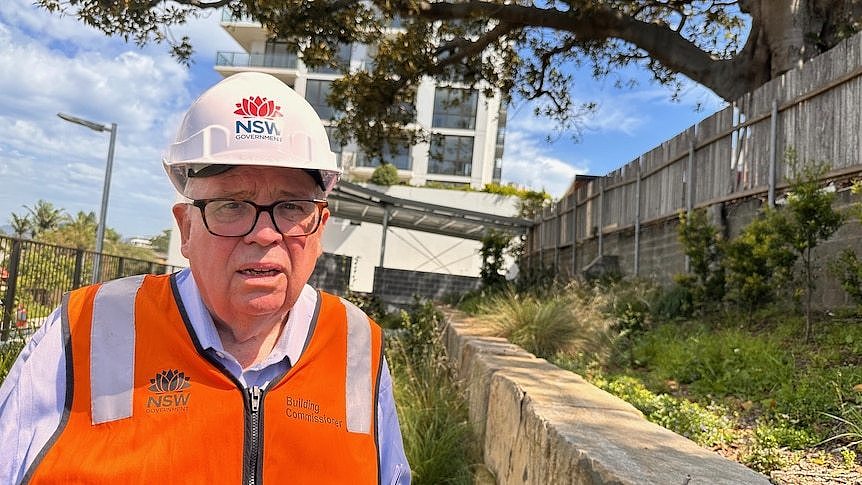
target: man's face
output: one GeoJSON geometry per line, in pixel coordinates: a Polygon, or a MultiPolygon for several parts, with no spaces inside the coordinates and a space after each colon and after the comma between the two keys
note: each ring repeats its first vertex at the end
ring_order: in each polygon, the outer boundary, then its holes
{"type": "MultiPolygon", "coordinates": [[[[286,237],[277,231],[269,214],[261,213],[252,231],[243,237],[228,237],[216,236],[208,232],[199,209],[188,204],[176,204],[173,209],[181,235],[181,252],[188,260],[204,302],[216,320],[230,327],[261,319],[283,319],[291,309],[312,272],[317,259],[322,252],[321,239],[324,226],[329,216],[329,210],[324,208],[320,228],[311,235],[299,237],[286,237]]],[[[280,200],[321,198],[321,194],[311,176],[299,169],[239,166],[215,176],[191,180],[186,194],[193,199],[227,198],[252,201],[260,205],[268,205],[280,200]]]]}

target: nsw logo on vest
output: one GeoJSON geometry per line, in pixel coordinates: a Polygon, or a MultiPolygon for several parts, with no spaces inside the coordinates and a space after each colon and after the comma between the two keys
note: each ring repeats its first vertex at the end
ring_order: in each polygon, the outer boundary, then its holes
{"type": "Polygon", "coordinates": [[[238,108],[233,113],[242,116],[241,120],[235,120],[235,140],[262,140],[280,142],[281,138],[280,120],[276,120],[284,115],[280,112],[281,106],[275,104],[274,100],[270,100],[264,97],[256,96],[251,96],[234,105],[238,108]]]}
{"type": "Polygon", "coordinates": [[[147,388],[152,394],[147,396],[146,413],[180,412],[187,410],[190,397],[190,392],[187,391],[191,386],[189,377],[185,376],[185,374],[176,369],[168,369],[157,373],[155,377],[150,380],[151,385],[147,388]]]}

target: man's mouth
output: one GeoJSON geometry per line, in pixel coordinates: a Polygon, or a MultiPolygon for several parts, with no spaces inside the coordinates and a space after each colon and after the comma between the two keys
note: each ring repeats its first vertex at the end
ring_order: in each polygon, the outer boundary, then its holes
{"type": "Polygon", "coordinates": [[[281,272],[275,268],[247,268],[237,271],[241,274],[249,276],[273,276],[278,274],[281,272]]]}

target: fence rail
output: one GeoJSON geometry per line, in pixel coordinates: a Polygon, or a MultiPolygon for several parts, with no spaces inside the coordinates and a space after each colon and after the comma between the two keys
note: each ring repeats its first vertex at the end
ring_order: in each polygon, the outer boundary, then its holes
{"type": "Polygon", "coordinates": [[[92,275],[96,252],[47,244],[30,240],[0,236],[0,323],[0,332],[5,337],[12,329],[31,330],[54,308],[58,306],[64,293],[95,281],[104,281],[121,277],[148,273],[161,274],[173,272],[178,268],[161,263],[107,254],[102,253],[100,274],[92,275]]]}
{"type": "Polygon", "coordinates": [[[666,234],[650,235],[643,230],[647,226],[676,221],[679,212],[702,207],[718,207],[757,197],[769,205],[774,205],[777,192],[786,187],[791,168],[784,155],[791,149],[796,151],[798,160],[826,161],[833,167],[827,178],[851,177],[862,172],[862,36],[856,35],[826,53],[770,82],[604,177],[577,177],[566,196],[539,215],[528,236],[526,265],[551,266],[570,275],[576,275],[599,256],[614,255],[625,261],[624,274],[646,274],[666,278],[679,268],[684,257],[678,246],[646,261],[642,253],[647,245],[668,244],[666,234]],[[612,239],[614,248],[606,247],[612,239]]]}

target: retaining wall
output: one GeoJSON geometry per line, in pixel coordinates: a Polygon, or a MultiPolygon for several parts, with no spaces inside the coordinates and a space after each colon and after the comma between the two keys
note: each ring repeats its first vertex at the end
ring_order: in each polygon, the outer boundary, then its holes
{"type": "Polygon", "coordinates": [[[633,406],[595,387],[576,374],[560,369],[501,338],[489,336],[490,332],[475,321],[457,313],[448,313],[444,336],[448,353],[468,394],[470,420],[483,451],[485,465],[495,475],[498,484],[655,485],[715,485],[770,484],[766,477],[706,449],[683,437],[647,421],[633,406]]]}

